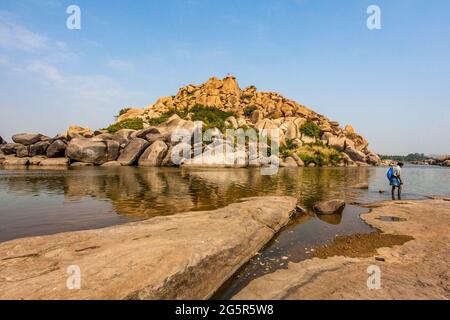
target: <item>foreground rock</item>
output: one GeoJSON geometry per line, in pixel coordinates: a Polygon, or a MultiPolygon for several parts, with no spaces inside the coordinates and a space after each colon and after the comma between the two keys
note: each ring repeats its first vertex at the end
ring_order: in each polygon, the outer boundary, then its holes
{"type": "Polygon", "coordinates": [[[96,230],[66,233],[49,236],[20,239],[0,244],[0,299],[209,299],[219,287],[253,256],[288,222],[296,207],[296,199],[288,197],[268,197],[266,198],[255,198],[214,211],[185,213],[96,230]],[[74,265],[79,266],[81,273],[81,290],[67,290],[67,268],[74,265]]]}
{"type": "Polygon", "coordinates": [[[342,210],[345,206],[345,200],[341,200],[337,199],[339,200],[333,200],[321,202],[315,205],[314,206],[314,211],[318,214],[328,215],[337,213],[342,210]]]}
{"type": "Polygon", "coordinates": [[[450,237],[448,231],[450,227],[450,201],[442,199],[438,200],[388,202],[369,206],[373,211],[361,217],[372,226],[380,229],[386,234],[411,236],[415,239],[400,246],[377,249],[377,255],[365,258],[353,258],[338,256],[326,259],[314,259],[296,263],[290,263],[288,270],[280,270],[255,280],[234,297],[234,299],[336,299],[436,299],[450,299],[450,254],[450,237]],[[372,265],[376,265],[382,269],[381,290],[369,290],[367,286],[368,277],[367,268],[372,265]],[[383,221],[380,218],[394,215],[401,222],[383,221]]]}

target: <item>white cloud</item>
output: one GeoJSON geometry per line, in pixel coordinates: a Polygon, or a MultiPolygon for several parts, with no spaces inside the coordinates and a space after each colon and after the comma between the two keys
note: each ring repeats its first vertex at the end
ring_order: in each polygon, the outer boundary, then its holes
{"type": "Polygon", "coordinates": [[[63,77],[57,68],[44,62],[34,62],[27,66],[27,71],[34,72],[38,73],[38,74],[42,75],[49,80],[54,81],[58,81],[58,82],[63,80],[63,77]]]}
{"type": "Polygon", "coordinates": [[[11,49],[17,49],[25,51],[30,51],[47,47],[48,40],[47,38],[39,34],[33,32],[15,23],[0,19],[0,47],[11,49]]]}

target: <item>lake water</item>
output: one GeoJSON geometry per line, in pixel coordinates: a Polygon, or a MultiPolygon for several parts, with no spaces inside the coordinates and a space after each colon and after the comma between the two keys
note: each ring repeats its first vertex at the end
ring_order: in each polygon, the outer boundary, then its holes
{"type": "MultiPolygon", "coordinates": [[[[59,232],[97,228],[164,215],[171,215],[187,211],[198,211],[215,209],[248,197],[271,195],[287,195],[296,197],[309,210],[316,202],[333,198],[342,198],[349,202],[365,202],[390,199],[390,189],[386,176],[387,168],[364,167],[358,168],[317,168],[281,169],[275,176],[262,176],[259,169],[235,169],[229,170],[125,167],[117,168],[88,168],[64,170],[0,170],[0,242],[22,237],[51,234],[59,232]],[[369,183],[369,190],[356,190],[351,187],[360,183],[369,183]]],[[[219,294],[217,298],[229,298],[251,279],[280,268],[287,267],[287,262],[303,260],[311,254],[311,248],[332,240],[338,235],[369,232],[374,231],[360,219],[359,215],[365,210],[348,204],[342,215],[318,217],[311,213],[298,218],[280,233],[258,256],[251,260],[219,294]]],[[[450,195],[450,168],[409,166],[403,169],[404,190],[403,199],[423,198],[428,195],[450,195]]]]}

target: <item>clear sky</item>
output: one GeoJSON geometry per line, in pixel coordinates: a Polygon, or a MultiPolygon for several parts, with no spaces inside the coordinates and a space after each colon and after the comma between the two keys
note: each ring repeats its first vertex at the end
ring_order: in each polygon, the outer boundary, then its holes
{"type": "Polygon", "coordinates": [[[237,77],[241,87],[253,84],[261,91],[277,91],[344,125],[348,123],[368,139],[374,151],[386,154],[404,154],[412,152],[450,154],[450,1],[446,0],[253,0],[141,0],[126,1],[112,0],[0,0],[0,135],[9,140],[13,133],[31,131],[54,135],[65,130],[72,124],[101,128],[113,122],[113,116],[124,106],[146,106],[161,96],[172,95],[184,84],[205,82],[212,74],[222,78],[229,72],[237,77]],[[367,6],[375,4],[381,8],[382,29],[371,31],[366,28],[367,6]],[[76,3],[81,9],[81,30],[66,29],[67,7],[76,3]]]}

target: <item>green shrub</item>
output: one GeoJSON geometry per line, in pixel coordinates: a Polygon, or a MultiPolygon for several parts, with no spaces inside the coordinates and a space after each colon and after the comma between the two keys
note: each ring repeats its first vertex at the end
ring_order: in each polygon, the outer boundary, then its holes
{"type": "Polygon", "coordinates": [[[127,119],[123,121],[110,125],[106,130],[110,133],[114,133],[122,129],[128,129],[139,130],[143,129],[143,120],[140,118],[133,118],[131,119],[127,119]]]}
{"type": "Polygon", "coordinates": [[[319,139],[321,138],[321,130],[318,125],[311,121],[307,121],[305,124],[304,123],[300,129],[300,132],[305,135],[312,137],[315,137],[319,139]]]}
{"type": "Polygon", "coordinates": [[[246,107],[244,110],[244,114],[246,117],[250,117],[252,113],[256,110],[257,110],[257,107],[255,106],[248,106],[250,107],[246,107]]]}
{"type": "Polygon", "coordinates": [[[303,162],[304,162],[306,166],[307,165],[311,163],[316,163],[315,158],[315,157],[309,154],[303,153],[301,153],[299,154],[298,155],[303,162]]]}

